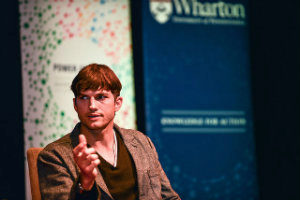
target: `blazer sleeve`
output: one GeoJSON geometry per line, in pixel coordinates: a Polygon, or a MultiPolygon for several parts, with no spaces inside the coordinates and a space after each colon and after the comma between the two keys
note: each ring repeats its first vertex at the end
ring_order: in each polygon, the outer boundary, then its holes
{"type": "Polygon", "coordinates": [[[37,163],[38,169],[39,180],[40,188],[42,199],[68,200],[89,199],[100,199],[100,190],[95,183],[91,191],[80,194],[78,188],[78,177],[76,171],[76,167],[71,155],[66,155],[68,151],[61,152],[57,149],[53,148],[44,149],[39,155],[37,163]]]}
{"type": "Polygon", "coordinates": [[[164,171],[159,160],[158,155],[158,154],[154,145],[150,139],[151,138],[147,137],[149,144],[154,154],[158,164],[158,166],[160,173],[161,189],[161,193],[162,199],[167,200],[181,200],[181,199],[177,193],[174,190],[171,185],[169,180],[164,171]]]}

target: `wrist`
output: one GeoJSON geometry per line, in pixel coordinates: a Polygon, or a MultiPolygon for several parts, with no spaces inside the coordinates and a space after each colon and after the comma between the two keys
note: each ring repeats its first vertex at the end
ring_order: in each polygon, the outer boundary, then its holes
{"type": "Polygon", "coordinates": [[[80,182],[78,182],[78,189],[80,194],[82,194],[89,191],[89,190],[84,189],[80,182]]]}
{"type": "Polygon", "coordinates": [[[79,185],[78,183],[79,189],[80,189],[84,191],[90,191],[92,188],[94,184],[94,179],[86,178],[82,176],[80,176],[79,185]]]}

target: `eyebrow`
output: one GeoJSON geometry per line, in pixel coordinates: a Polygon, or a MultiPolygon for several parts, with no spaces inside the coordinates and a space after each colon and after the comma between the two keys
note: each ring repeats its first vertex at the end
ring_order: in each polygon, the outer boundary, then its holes
{"type": "MultiPolygon", "coordinates": [[[[94,94],[97,95],[107,95],[110,93],[107,91],[99,91],[98,93],[98,91],[94,94]]],[[[86,94],[83,94],[81,91],[78,95],[79,96],[90,96],[86,94]]]]}
{"type": "Polygon", "coordinates": [[[101,92],[96,92],[95,95],[108,95],[110,93],[105,91],[99,91],[101,92]]]}

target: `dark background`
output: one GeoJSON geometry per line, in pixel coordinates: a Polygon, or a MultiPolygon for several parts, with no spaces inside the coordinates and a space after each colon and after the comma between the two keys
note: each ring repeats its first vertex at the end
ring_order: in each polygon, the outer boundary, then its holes
{"type": "Polygon", "coordinates": [[[300,80],[299,74],[300,64],[300,34],[299,29],[300,15],[299,17],[300,9],[299,1],[287,1],[289,2],[266,0],[262,1],[258,0],[253,0],[250,7],[251,13],[251,36],[250,40],[251,48],[252,88],[254,112],[258,173],[261,200],[275,199],[288,200],[300,200],[299,152],[300,132],[299,128],[300,120],[299,98],[300,80]]]}
{"type": "MultiPolygon", "coordinates": [[[[299,128],[300,120],[299,98],[300,68],[300,34],[299,30],[300,20],[300,6],[298,1],[278,2],[270,0],[251,0],[250,5],[250,37],[252,81],[252,90],[254,113],[256,148],[260,196],[262,200],[279,200],[283,199],[292,200],[300,200],[299,152],[300,132],[299,128]]],[[[9,199],[25,199],[24,176],[24,164],[22,108],[22,87],[19,30],[18,1],[4,1],[1,13],[2,25],[0,34],[1,46],[0,56],[1,60],[0,85],[2,90],[0,100],[1,110],[0,121],[1,139],[0,152],[1,156],[0,173],[0,200],[9,199]]],[[[142,83],[142,68],[140,29],[140,20],[139,4],[132,3],[133,17],[133,32],[133,40],[136,83],[142,83]]],[[[137,87],[137,107],[139,119],[144,119],[143,106],[142,87],[137,87]]],[[[139,129],[144,130],[144,120],[138,120],[139,129]]]]}

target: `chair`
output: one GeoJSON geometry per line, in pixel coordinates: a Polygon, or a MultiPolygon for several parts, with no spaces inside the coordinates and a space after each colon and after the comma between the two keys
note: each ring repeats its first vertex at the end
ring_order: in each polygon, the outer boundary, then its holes
{"type": "Polygon", "coordinates": [[[40,152],[43,148],[29,148],[27,151],[27,157],[29,172],[30,182],[31,190],[32,200],[41,200],[41,196],[40,191],[38,174],[37,163],[37,158],[40,152]]]}

